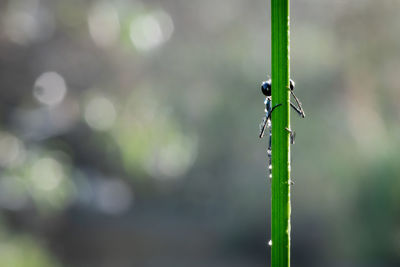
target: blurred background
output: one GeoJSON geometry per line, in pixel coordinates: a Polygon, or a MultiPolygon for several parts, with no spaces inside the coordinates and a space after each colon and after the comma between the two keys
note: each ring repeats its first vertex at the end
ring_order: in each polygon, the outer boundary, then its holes
{"type": "MultiPolygon", "coordinates": [[[[216,1],[154,0],[137,1],[131,0],[87,1],[71,0],[0,0],[0,267],[152,267],[160,266],[183,267],[256,267],[269,265],[268,241],[270,236],[270,184],[266,177],[266,139],[260,141],[257,135],[264,108],[259,86],[270,72],[270,46],[269,1],[223,0],[216,1]]],[[[400,1],[386,0],[329,1],[306,0],[291,2],[291,77],[295,80],[297,96],[302,100],[307,116],[304,120],[292,115],[292,127],[298,134],[292,150],[292,175],[295,182],[292,193],[292,266],[324,267],[385,267],[400,266],[400,91],[398,79],[400,70],[400,1]]]]}

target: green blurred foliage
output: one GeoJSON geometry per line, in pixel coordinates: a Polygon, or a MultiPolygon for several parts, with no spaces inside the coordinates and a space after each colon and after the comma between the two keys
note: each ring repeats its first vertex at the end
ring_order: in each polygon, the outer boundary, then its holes
{"type": "Polygon", "coordinates": [[[39,240],[35,239],[28,235],[20,234],[12,234],[7,231],[4,227],[1,227],[0,234],[0,266],[27,267],[56,267],[60,266],[57,261],[46,249],[45,247],[41,245],[39,240]]]}

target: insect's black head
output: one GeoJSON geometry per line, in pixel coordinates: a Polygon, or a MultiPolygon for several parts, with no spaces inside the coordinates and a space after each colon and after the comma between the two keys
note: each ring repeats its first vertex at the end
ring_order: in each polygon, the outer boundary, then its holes
{"type": "Polygon", "coordinates": [[[295,82],[294,81],[290,79],[290,90],[293,91],[295,87],[295,82]]]}
{"type": "Polygon", "coordinates": [[[261,90],[264,95],[267,96],[271,96],[271,81],[270,79],[268,80],[263,82],[261,86],[261,90]]]}

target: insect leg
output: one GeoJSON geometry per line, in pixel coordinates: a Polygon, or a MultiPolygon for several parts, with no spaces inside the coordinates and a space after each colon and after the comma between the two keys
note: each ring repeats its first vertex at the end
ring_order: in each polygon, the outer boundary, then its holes
{"type": "Polygon", "coordinates": [[[297,107],[293,104],[291,102],[291,105],[299,114],[301,116],[304,118],[305,117],[305,113],[302,107],[302,105],[298,98],[296,96],[293,92],[293,90],[290,90],[291,94],[294,98],[296,102],[297,106],[297,107]]]}
{"type": "Polygon", "coordinates": [[[269,143],[267,151],[268,157],[268,165],[269,175],[269,179],[272,179],[272,152],[271,148],[272,144],[272,130],[270,127],[269,132],[269,143]]]}
{"type": "Polygon", "coordinates": [[[295,106],[291,101],[290,103],[291,107],[298,113],[298,115],[302,117],[303,119],[305,116],[304,111],[299,109],[299,108],[295,106]]]}
{"type": "Polygon", "coordinates": [[[276,105],[272,108],[270,112],[268,112],[267,120],[271,118],[271,115],[273,111],[276,107],[280,106],[283,104],[278,104],[276,105]]]}
{"type": "Polygon", "coordinates": [[[287,128],[284,129],[287,130],[290,134],[290,142],[291,144],[295,144],[295,142],[296,132],[291,130],[287,128]]]}
{"type": "Polygon", "coordinates": [[[267,123],[267,118],[264,118],[260,125],[260,131],[259,138],[262,138],[264,135],[265,130],[267,123]]]}

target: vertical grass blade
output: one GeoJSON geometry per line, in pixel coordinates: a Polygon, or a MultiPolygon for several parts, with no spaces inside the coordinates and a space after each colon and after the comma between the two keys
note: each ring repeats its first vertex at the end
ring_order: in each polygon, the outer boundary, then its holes
{"type": "Polygon", "coordinates": [[[282,106],[276,108],[272,115],[272,180],[271,237],[271,267],[286,267],[290,266],[290,217],[291,213],[290,198],[290,146],[289,133],[286,129],[290,129],[289,97],[290,97],[289,83],[290,75],[290,51],[289,46],[290,36],[289,0],[271,0],[271,61],[272,97],[273,105],[282,104],[282,106]]]}

